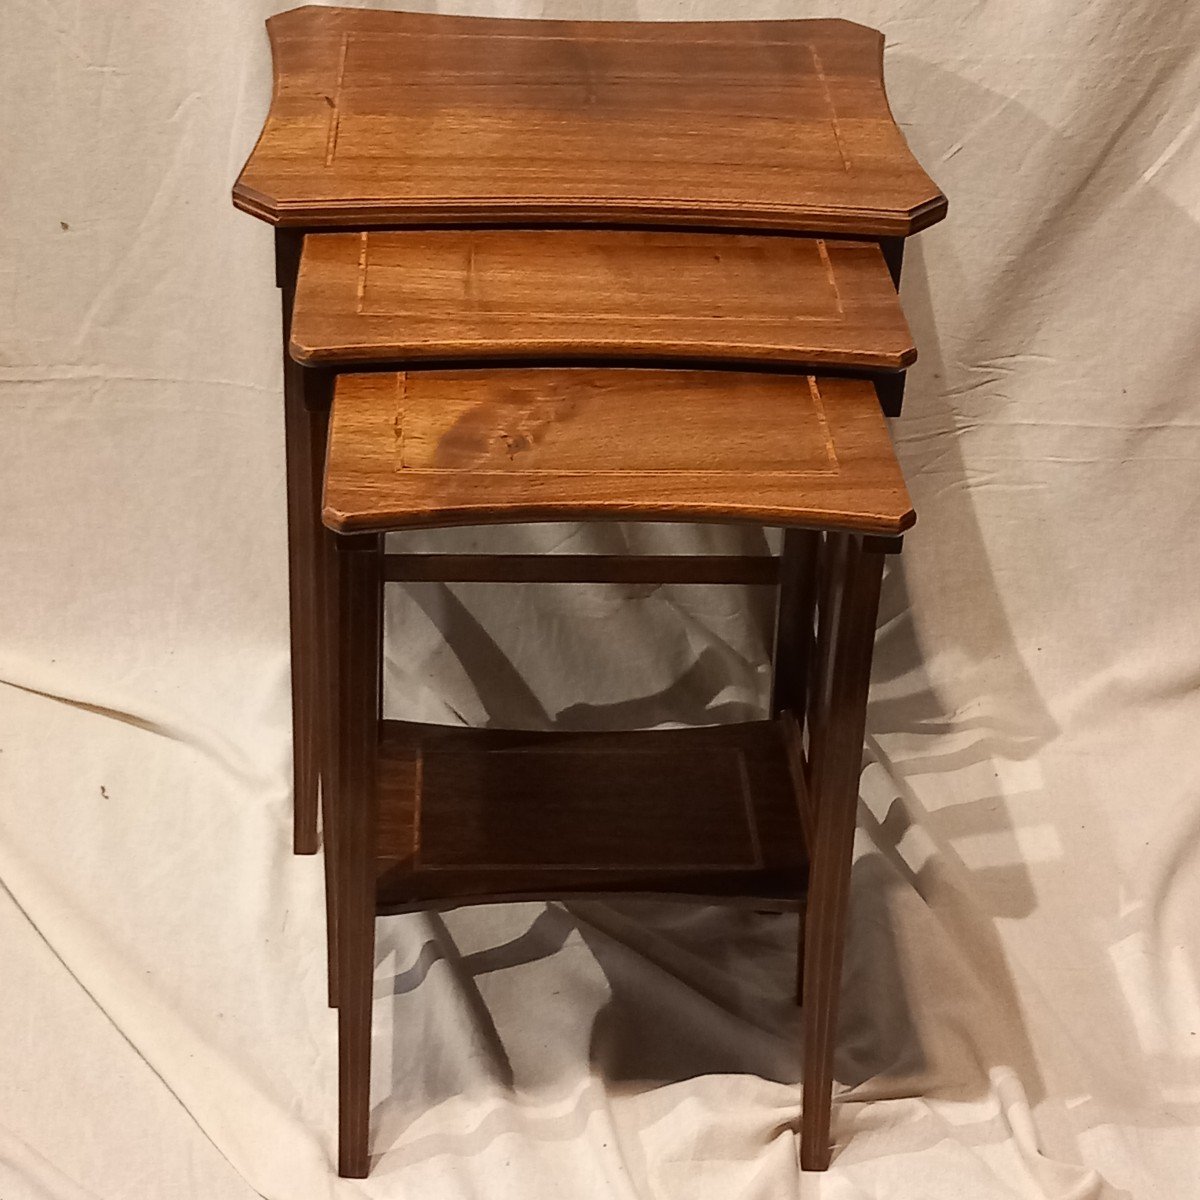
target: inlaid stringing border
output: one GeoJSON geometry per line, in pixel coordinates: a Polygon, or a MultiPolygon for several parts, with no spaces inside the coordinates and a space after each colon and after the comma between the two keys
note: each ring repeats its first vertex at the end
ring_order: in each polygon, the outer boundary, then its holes
{"type": "Polygon", "coordinates": [[[650,479],[661,477],[718,478],[733,476],[738,478],[787,479],[835,476],[841,472],[817,378],[806,375],[809,393],[820,430],[828,466],[824,468],[799,468],[784,470],[750,470],[743,467],[726,470],[686,469],[637,469],[625,470],[607,469],[595,470],[540,468],[499,470],[474,467],[456,467],[444,468],[408,465],[404,461],[405,417],[407,389],[407,371],[396,372],[396,414],[393,422],[396,473],[442,476],[511,478],[522,476],[539,476],[563,478],[614,478],[637,477],[650,479]]]}
{"type": "Polygon", "coordinates": [[[341,120],[341,104],[346,62],[351,35],[347,33],[342,35],[340,47],[338,68],[332,96],[328,95],[324,97],[331,110],[329,118],[329,125],[324,166],[331,167],[335,161],[341,120]]]}
{"type": "MultiPolygon", "coordinates": [[[[814,244],[829,285],[836,316],[786,314],[782,315],[755,314],[751,323],[762,326],[791,326],[797,324],[835,324],[846,318],[846,310],[825,238],[807,239],[814,244]]],[[[402,310],[394,308],[374,308],[367,311],[366,298],[372,251],[371,235],[369,231],[359,233],[360,249],[356,278],[355,315],[370,317],[398,316],[402,310]]],[[[551,310],[517,309],[504,309],[488,307],[487,319],[517,319],[528,318],[553,320],[561,317],[560,313],[551,310]]],[[[705,322],[719,323],[729,321],[728,315],[687,314],[680,317],[655,311],[654,320],[660,323],[676,321],[685,324],[705,322]]],[[[629,315],[625,310],[611,312],[594,310],[574,318],[580,321],[597,321],[614,322],[627,320],[629,315]]],[[[475,250],[471,246],[472,259],[475,250]]]]}
{"type": "MultiPolygon", "coordinates": [[[[345,33],[341,36],[337,71],[331,95],[327,93],[322,96],[330,109],[324,166],[329,169],[336,163],[347,57],[352,42],[376,41],[385,43],[398,38],[442,42],[449,40],[466,41],[496,40],[535,42],[570,42],[577,45],[597,44],[657,45],[657,40],[592,36],[565,36],[517,34],[488,34],[418,33],[398,30],[389,34],[345,33]]],[[[825,119],[829,123],[844,173],[850,173],[852,166],[838,118],[828,78],[815,45],[810,42],[797,42],[782,40],[764,40],[756,43],[757,47],[782,47],[807,50],[820,83],[828,113],[825,119]]],[[[689,46],[706,45],[745,48],[745,43],[734,39],[714,39],[689,41],[689,46]]],[[[441,73],[455,78],[492,77],[494,73],[480,70],[441,73]]],[[[638,82],[652,82],[657,77],[652,74],[637,73],[638,82]]],[[[665,83],[674,82],[673,77],[664,75],[658,78],[665,83]]]]}
{"type": "Polygon", "coordinates": [[[845,148],[843,138],[831,92],[830,86],[815,46],[811,42],[806,44],[813,62],[814,69],[821,82],[825,100],[829,113],[828,117],[844,170],[848,174],[851,170],[851,162],[845,148]]]}

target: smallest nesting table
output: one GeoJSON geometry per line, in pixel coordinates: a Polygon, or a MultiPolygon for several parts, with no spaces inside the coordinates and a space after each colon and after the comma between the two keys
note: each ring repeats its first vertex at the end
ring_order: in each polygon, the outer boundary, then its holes
{"type": "Polygon", "coordinates": [[[342,1168],[352,1175],[367,1168],[374,918],[379,913],[497,900],[630,893],[796,908],[810,895],[799,954],[806,1030],[802,1156],[806,1167],[827,1163],[836,1000],[864,718],[883,550],[915,519],[873,387],[860,379],[649,368],[510,368],[351,373],[337,379],[329,435],[323,519],[334,533],[329,631],[336,720],[331,749],[336,999],[339,1008],[342,1168]],[[798,638],[785,641],[772,720],[699,729],[580,734],[496,732],[380,721],[381,591],[389,573],[380,534],[410,527],[556,519],[643,519],[764,522],[792,527],[807,559],[802,595],[788,595],[798,638]]]}

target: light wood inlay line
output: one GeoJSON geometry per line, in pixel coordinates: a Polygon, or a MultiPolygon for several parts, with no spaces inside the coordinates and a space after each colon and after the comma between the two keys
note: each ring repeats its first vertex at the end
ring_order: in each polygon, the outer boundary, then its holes
{"type": "Polygon", "coordinates": [[[808,47],[816,74],[820,80],[829,112],[829,120],[831,128],[843,166],[843,170],[848,174],[851,170],[851,162],[845,146],[830,88],[822,63],[815,46],[809,43],[808,47]]]}
{"type": "Polygon", "coordinates": [[[369,234],[365,231],[360,234],[360,244],[358,264],[358,276],[356,294],[356,310],[359,314],[363,314],[367,279],[367,274],[369,255],[369,234]]]}
{"type": "Polygon", "coordinates": [[[402,466],[404,462],[405,421],[407,386],[407,372],[397,372],[395,382],[395,401],[396,407],[393,428],[395,461],[402,466]]]}
{"type": "Polygon", "coordinates": [[[807,376],[807,383],[815,414],[821,430],[824,441],[827,460],[831,468],[836,471],[839,467],[836,451],[826,415],[823,400],[817,378],[813,376],[807,376]]]}
{"type": "Polygon", "coordinates": [[[346,63],[350,34],[342,35],[333,97],[325,96],[330,107],[329,126],[326,145],[325,166],[331,167],[336,157],[337,145],[341,120],[341,105],[346,63]]]}
{"type": "MultiPolygon", "coordinates": [[[[514,476],[533,477],[543,476],[566,479],[639,479],[651,481],[657,478],[744,478],[748,481],[787,481],[838,475],[837,469],[814,468],[810,469],[760,470],[751,467],[736,469],[696,469],[688,468],[666,469],[595,469],[523,468],[503,469],[471,468],[472,477],[493,477],[510,479],[514,476]]],[[[414,466],[401,462],[398,469],[406,474],[435,476],[462,477],[463,468],[414,466]]]]}
{"type": "Polygon", "coordinates": [[[816,246],[830,286],[834,296],[834,300],[839,317],[844,317],[845,309],[836,276],[825,239],[816,239],[816,246]]]}

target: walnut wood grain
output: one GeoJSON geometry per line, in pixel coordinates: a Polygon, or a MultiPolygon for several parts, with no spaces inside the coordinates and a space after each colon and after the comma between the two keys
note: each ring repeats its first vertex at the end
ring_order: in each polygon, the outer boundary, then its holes
{"type": "Polygon", "coordinates": [[[874,236],[907,235],[942,218],[947,202],[915,160],[890,113],[882,79],[883,36],[843,20],[682,23],[519,20],[306,6],[269,19],[275,90],[264,129],[234,188],[235,205],[272,223],[309,228],[481,223],[617,223],[754,227],[874,236]]]}
{"type": "Polygon", "coordinates": [[[341,532],[526,520],[625,519],[738,520],[895,534],[916,519],[873,388],[863,380],[749,373],[632,369],[524,368],[499,371],[419,371],[339,376],[331,419],[324,502],[325,524],[341,532]]]}
{"type": "Polygon", "coordinates": [[[444,902],[479,902],[504,898],[630,892],[691,898],[733,896],[795,908],[804,894],[808,860],[780,728],[768,721],[682,730],[593,733],[528,733],[384,722],[379,756],[376,847],[379,911],[390,912],[444,902]]]}
{"type": "Polygon", "coordinates": [[[768,235],[604,230],[412,230],[310,235],[305,240],[292,321],[291,354],[306,365],[340,366],[433,360],[606,358],[764,363],[898,370],[913,362],[917,353],[879,244],[768,235]]]}

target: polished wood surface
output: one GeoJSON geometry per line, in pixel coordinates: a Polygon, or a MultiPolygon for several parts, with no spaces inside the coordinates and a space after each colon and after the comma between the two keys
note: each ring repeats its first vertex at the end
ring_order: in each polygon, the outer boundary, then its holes
{"type": "Polygon", "coordinates": [[[804,893],[807,857],[781,730],[769,721],[681,730],[592,733],[528,733],[384,722],[379,762],[376,843],[379,909],[385,913],[429,904],[617,892],[696,898],[722,896],[794,907],[804,893]]]}
{"type": "Polygon", "coordinates": [[[733,226],[872,236],[903,236],[942,218],[946,200],[916,162],[890,112],[882,79],[883,36],[843,20],[686,23],[518,20],[306,6],[268,20],[275,75],[274,94],[264,129],[234,189],[234,204],[272,223],[309,228],[482,223],[586,223],[733,226]]]}
{"type": "Polygon", "coordinates": [[[899,533],[916,519],[871,385],[856,379],[696,371],[531,368],[500,371],[420,371],[339,376],[331,421],[323,519],[339,532],[527,520],[620,519],[738,520],[899,533]]]}
{"type": "Polygon", "coordinates": [[[649,231],[575,230],[429,230],[310,235],[305,239],[291,326],[291,352],[306,365],[338,366],[440,360],[462,363],[475,359],[626,359],[786,364],[897,370],[913,362],[917,353],[879,244],[801,237],[649,231]]]}

